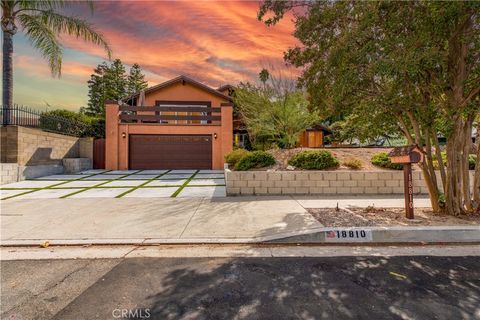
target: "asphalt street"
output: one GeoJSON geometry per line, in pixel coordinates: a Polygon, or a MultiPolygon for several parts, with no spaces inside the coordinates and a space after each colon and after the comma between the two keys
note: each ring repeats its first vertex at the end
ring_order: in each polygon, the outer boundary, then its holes
{"type": "Polygon", "coordinates": [[[2,261],[2,319],[221,319],[449,319],[480,319],[480,257],[380,256],[376,257],[209,258],[156,258],[2,261]]]}

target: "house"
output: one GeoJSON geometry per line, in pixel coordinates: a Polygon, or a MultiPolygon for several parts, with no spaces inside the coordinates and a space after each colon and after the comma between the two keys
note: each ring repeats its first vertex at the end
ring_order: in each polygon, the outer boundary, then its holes
{"type": "Polygon", "coordinates": [[[226,92],[217,90],[185,76],[180,76],[147,89],[143,93],[138,93],[123,100],[121,104],[115,101],[111,101],[106,104],[106,152],[105,157],[106,169],[116,170],[139,169],[223,169],[224,156],[232,150],[233,144],[233,105],[231,97],[226,92]]]}

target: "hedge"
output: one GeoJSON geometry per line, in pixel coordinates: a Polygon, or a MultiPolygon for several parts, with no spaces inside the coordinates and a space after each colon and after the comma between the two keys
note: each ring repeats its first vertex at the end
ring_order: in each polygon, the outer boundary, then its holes
{"type": "Polygon", "coordinates": [[[387,153],[383,152],[379,152],[379,153],[374,154],[371,159],[371,163],[379,167],[397,170],[402,170],[404,165],[400,164],[392,163],[387,153]]]}
{"type": "Polygon", "coordinates": [[[230,166],[234,167],[241,158],[249,154],[250,152],[244,149],[239,148],[232,151],[225,156],[225,162],[229,164],[230,166]]]}
{"type": "Polygon", "coordinates": [[[254,152],[249,152],[245,155],[237,162],[235,166],[235,170],[241,171],[245,171],[254,168],[258,168],[267,167],[275,164],[276,162],[272,155],[264,151],[252,151],[254,152]]]}

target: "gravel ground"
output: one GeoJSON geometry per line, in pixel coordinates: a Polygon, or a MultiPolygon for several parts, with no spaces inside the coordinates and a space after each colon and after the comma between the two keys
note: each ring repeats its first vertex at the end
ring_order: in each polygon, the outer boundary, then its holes
{"type": "Polygon", "coordinates": [[[417,208],[415,211],[415,220],[405,219],[405,208],[387,208],[389,209],[366,207],[368,208],[341,209],[340,210],[323,208],[307,209],[310,214],[326,227],[368,226],[415,226],[458,225],[480,225],[480,215],[476,214],[455,217],[447,215],[433,213],[431,209],[423,208],[417,208]]]}
{"type": "MultiPolygon", "coordinates": [[[[353,158],[361,160],[363,167],[357,170],[351,169],[342,165],[336,170],[373,171],[395,171],[397,170],[386,169],[375,166],[370,162],[373,155],[379,152],[389,152],[392,148],[320,148],[322,149],[314,148],[297,148],[293,149],[274,149],[267,151],[274,156],[277,162],[274,166],[258,169],[259,170],[285,170],[288,165],[288,160],[297,153],[308,150],[326,150],[331,152],[340,162],[342,164],[345,160],[353,158]]],[[[416,165],[412,168],[415,170],[419,169],[416,165]]]]}

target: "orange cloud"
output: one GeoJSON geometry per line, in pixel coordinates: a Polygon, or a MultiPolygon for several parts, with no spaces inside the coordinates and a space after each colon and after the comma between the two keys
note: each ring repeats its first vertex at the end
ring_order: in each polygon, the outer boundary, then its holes
{"type": "MultiPolygon", "coordinates": [[[[51,74],[47,61],[43,60],[41,61],[36,57],[32,56],[20,55],[16,55],[14,58],[14,67],[21,69],[28,73],[32,75],[43,77],[51,76],[51,74]]],[[[85,64],[73,61],[63,61],[62,66],[62,77],[83,78],[88,77],[92,74],[93,70],[92,66],[88,64],[85,64]]]]}
{"type": "MultiPolygon", "coordinates": [[[[273,27],[267,27],[257,19],[258,2],[249,1],[96,1],[94,14],[90,16],[90,11],[80,6],[68,12],[85,18],[108,40],[113,50],[113,58],[120,58],[127,66],[138,62],[145,71],[150,86],[182,74],[188,75],[213,87],[228,83],[235,84],[241,81],[256,81],[261,68],[271,66],[283,66],[283,53],[290,47],[295,46],[297,42],[293,35],[294,27],[291,15],[286,15],[280,23],[273,27]]],[[[45,88],[36,92],[33,100],[44,100],[54,104],[56,97],[60,104],[73,107],[75,100],[79,105],[85,105],[87,97],[87,82],[96,65],[106,58],[105,53],[100,47],[63,35],[62,42],[66,48],[61,79],[52,79],[46,62],[40,56],[28,56],[23,52],[31,52],[30,47],[15,57],[15,69],[20,71],[15,81],[23,85],[16,98],[16,102],[31,101],[33,97],[28,97],[28,82],[45,83],[45,88]],[[62,92],[62,87],[69,91],[68,101],[52,92],[62,92]]],[[[16,44],[26,46],[26,42],[16,44]]]]}
{"type": "MultiPolygon", "coordinates": [[[[255,18],[259,4],[255,2],[230,2],[198,1],[164,2],[122,2],[98,2],[93,21],[95,25],[109,41],[113,49],[115,58],[119,58],[127,64],[139,63],[147,70],[167,78],[182,74],[188,74],[212,84],[249,80],[258,73],[261,61],[282,61],[284,51],[289,47],[295,45],[296,41],[292,34],[294,26],[289,16],[276,26],[269,28],[255,18]]],[[[102,49],[67,37],[64,41],[68,47],[100,57],[104,56],[102,49]]]]}

